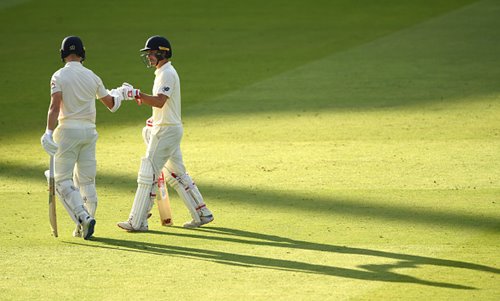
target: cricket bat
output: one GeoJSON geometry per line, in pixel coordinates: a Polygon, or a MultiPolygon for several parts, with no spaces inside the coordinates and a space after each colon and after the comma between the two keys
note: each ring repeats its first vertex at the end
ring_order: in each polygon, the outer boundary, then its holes
{"type": "Polygon", "coordinates": [[[57,223],[56,210],[55,186],[54,171],[54,156],[50,156],[49,169],[49,197],[48,201],[49,207],[49,219],[52,230],[52,233],[54,237],[58,237],[57,223]]]}
{"type": "Polygon", "coordinates": [[[164,226],[173,226],[172,212],[169,199],[168,192],[165,182],[164,172],[162,172],[158,180],[158,193],[156,199],[160,217],[161,225],[164,226]]]}

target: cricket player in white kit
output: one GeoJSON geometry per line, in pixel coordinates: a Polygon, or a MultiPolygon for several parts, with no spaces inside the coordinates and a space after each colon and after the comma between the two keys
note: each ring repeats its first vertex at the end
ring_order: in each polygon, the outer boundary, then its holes
{"type": "Polygon", "coordinates": [[[155,77],[152,95],[139,92],[140,102],[152,106],[152,127],[146,127],[143,131],[144,138],[148,143],[145,157],[142,158],[137,180],[138,186],[128,221],[118,223],[119,228],[129,231],[148,231],[147,219],[153,205],[157,181],[164,166],[169,171],[165,178],[167,183],[177,191],[190,213],[192,220],[184,224],[184,227],[193,228],[209,223],[215,218],[205,204],[203,198],[196,185],[186,171],[183,161],[180,146],[183,130],[181,119],[181,96],[179,76],[169,60],[172,54],[171,45],[166,38],[159,36],[153,36],[148,39],[144,48],[140,50],[143,58],[148,67],[155,67],[155,77]]]}
{"type": "Polygon", "coordinates": [[[63,40],[60,52],[64,67],[55,72],[51,79],[51,102],[48,112],[46,132],[42,135],[41,142],[43,147],[49,155],[55,156],[55,178],[56,192],[60,200],[77,226],[73,233],[74,237],[82,237],[87,240],[93,235],[96,222],[94,218],[97,206],[97,194],[95,185],[96,167],[95,149],[98,136],[95,125],[96,115],[95,99],[97,98],[113,112],[119,108],[122,100],[131,100],[139,92],[126,85],[110,91],[106,90],[101,79],[90,70],[81,65],[85,58],[85,50],[81,39],[75,36],[69,36],[63,40]]]}

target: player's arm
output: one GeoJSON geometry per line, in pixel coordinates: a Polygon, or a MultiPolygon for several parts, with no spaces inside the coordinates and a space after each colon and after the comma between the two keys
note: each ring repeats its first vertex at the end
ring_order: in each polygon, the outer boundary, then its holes
{"type": "Polygon", "coordinates": [[[54,93],[51,96],[51,101],[48,112],[47,121],[47,129],[51,131],[53,131],[56,127],[62,101],[62,93],[63,92],[59,91],[54,93]]]}
{"type": "Polygon", "coordinates": [[[162,108],[167,101],[169,97],[163,94],[159,94],[156,96],[149,95],[142,92],[139,92],[139,97],[141,101],[141,103],[145,103],[153,107],[162,108]]]}
{"type": "Polygon", "coordinates": [[[114,97],[109,94],[99,99],[110,111],[114,106],[115,104],[115,100],[114,97]]]}
{"type": "Polygon", "coordinates": [[[42,146],[49,155],[54,156],[58,149],[58,146],[53,139],[52,135],[53,131],[56,127],[62,101],[62,91],[56,91],[51,96],[51,101],[48,112],[47,119],[47,127],[45,133],[41,136],[41,142],[42,146]]]}
{"type": "Polygon", "coordinates": [[[121,105],[122,101],[133,100],[138,100],[140,91],[139,89],[136,89],[128,83],[124,83],[119,87],[115,89],[110,90],[106,90],[102,87],[101,95],[106,95],[100,98],[98,93],[97,96],[102,103],[112,112],[116,112],[121,105]]]}
{"type": "Polygon", "coordinates": [[[114,89],[110,91],[107,91],[110,93],[99,99],[112,113],[116,112],[121,105],[121,103],[124,99],[122,93],[118,91],[116,90],[118,89],[114,89]]]}

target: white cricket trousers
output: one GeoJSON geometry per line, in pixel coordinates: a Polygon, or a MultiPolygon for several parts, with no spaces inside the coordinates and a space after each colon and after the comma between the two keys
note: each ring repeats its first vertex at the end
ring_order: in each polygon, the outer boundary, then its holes
{"type": "Polygon", "coordinates": [[[155,178],[157,179],[161,172],[164,166],[171,172],[173,172],[179,175],[184,175],[186,171],[183,161],[180,145],[183,134],[183,129],[182,124],[178,126],[154,126],[151,131],[151,137],[146,152],[146,157],[148,157],[152,163],[155,174],[155,178]]]}
{"type": "Polygon", "coordinates": [[[96,143],[98,138],[98,134],[95,128],[73,128],[57,127],[54,133],[54,140],[59,146],[57,153],[55,155],[55,179],[56,183],[66,180],[72,180],[74,171],[81,185],[91,184],[95,183],[96,171],[96,143]]]}

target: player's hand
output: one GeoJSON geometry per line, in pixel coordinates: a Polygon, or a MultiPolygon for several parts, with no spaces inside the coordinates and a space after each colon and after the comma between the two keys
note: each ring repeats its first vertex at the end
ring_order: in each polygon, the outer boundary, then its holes
{"type": "Polygon", "coordinates": [[[125,82],[126,83],[123,83],[121,87],[117,88],[120,89],[122,89],[123,97],[124,95],[124,100],[136,100],[140,105],[140,102],[138,101],[140,98],[140,90],[138,89],[136,89],[131,85],[125,82]]]}
{"type": "Polygon", "coordinates": [[[56,153],[58,148],[58,144],[54,141],[52,136],[52,132],[47,131],[42,135],[41,140],[41,144],[44,149],[48,154],[52,156],[56,153]]]}
{"type": "Polygon", "coordinates": [[[148,145],[150,140],[151,132],[153,124],[153,120],[152,117],[148,119],[147,118],[146,125],[142,131],[142,136],[145,144],[148,145]]]}
{"type": "Polygon", "coordinates": [[[142,136],[145,144],[148,145],[150,140],[151,130],[153,128],[146,126],[142,129],[142,136]]]}

